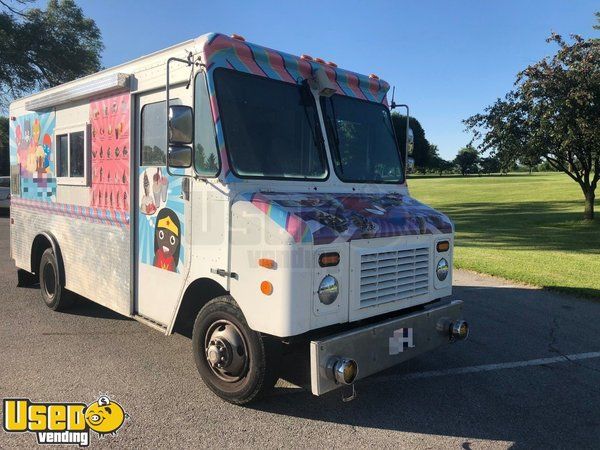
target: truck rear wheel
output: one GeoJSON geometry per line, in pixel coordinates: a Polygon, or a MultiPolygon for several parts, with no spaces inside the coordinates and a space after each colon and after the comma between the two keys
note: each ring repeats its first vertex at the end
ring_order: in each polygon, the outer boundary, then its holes
{"type": "Polygon", "coordinates": [[[58,262],[52,248],[48,248],[43,252],[40,262],[39,272],[40,287],[42,298],[45,304],[53,310],[58,311],[68,308],[73,301],[64,288],[64,281],[61,277],[58,262]]]}
{"type": "Polygon", "coordinates": [[[272,389],[276,383],[279,355],[279,343],[272,339],[250,329],[241,311],[231,296],[227,295],[212,300],[203,307],[195,321],[192,338],[194,357],[197,368],[205,384],[217,395],[228,402],[240,405],[249,403],[262,397],[272,389]]]}

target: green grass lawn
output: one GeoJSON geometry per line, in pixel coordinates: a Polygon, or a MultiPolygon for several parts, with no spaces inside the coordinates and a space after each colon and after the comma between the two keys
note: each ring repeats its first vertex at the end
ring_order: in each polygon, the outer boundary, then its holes
{"type": "Polygon", "coordinates": [[[600,299],[600,210],[594,223],[583,221],[583,196],[579,186],[566,175],[555,173],[537,173],[532,175],[524,174],[511,174],[507,176],[433,177],[417,177],[409,179],[411,195],[445,213],[454,221],[456,228],[455,266],[536,285],[600,299]]]}

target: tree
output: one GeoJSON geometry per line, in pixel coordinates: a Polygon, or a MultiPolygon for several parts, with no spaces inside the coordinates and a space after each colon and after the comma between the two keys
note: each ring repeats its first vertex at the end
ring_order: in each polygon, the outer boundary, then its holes
{"type": "Polygon", "coordinates": [[[82,11],[73,0],[49,0],[45,10],[35,8],[20,10],[29,0],[0,0],[0,107],[5,109],[9,100],[35,90],[51,87],[97,71],[101,69],[100,56],[103,46],[100,31],[94,21],[84,16],[82,11]]]}
{"type": "Polygon", "coordinates": [[[464,122],[472,132],[480,150],[507,154],[522,161],[538,161],[543,158],[554,168],[565,173],[580,186],[585,200],[584,219],[594,219],[595,192],[600,176],[600,40],[585,39],[573,34],[571,43],[567,43],[560,35],[552,34],[547,42],[557,43],[559,48],[556,54],[531,65],[518,74],[514,90],[485,109],[483,113],[472,116],[464,122]]]}
{"type": "Polygon", "coordinates": [[[447,173],[453,170],[455,166],[454,162],[445,160],[438,155],[435,155],[430,165],[430,168],[441,176],[442,176],[445,171],[447,173]]]}
{"type": "Polygon", "coordinates": [[[0,116],[0,176],[4,176],[9,175],[9,121],[7,117],[0,116]]]}
{"type": "Polygon", "coordinates": [[[461,174],[464,176],[471,173],[475,173],[478,171],[479,153],[475,148],[471,146],[467,146],[459,150],[454,162],[459,169],[461,174]]]}
{"type": "Polygon", "coordinates": [[[501,173],[501,162],[497,156],[489,156],[487,157],[481,158],[480,163],[483,174],[501,173]]]}
{"type": "MultiPolygon", "coordinates": [[[[413,157],[415,162],[415,167],[422,168],[428,167],[431,160],[431,153],[430,144],[426,138],[424,130],[418,120],[411,116],[409,120],[409,125],[413,132],[414,142],[412,153],[409,152],[409,156],[413,157]]],[[[400,149],[401,149],[403,155],[405,154],[406,138],[406,116],[395,112],[392,112],[392,121],[400,149]]]]}

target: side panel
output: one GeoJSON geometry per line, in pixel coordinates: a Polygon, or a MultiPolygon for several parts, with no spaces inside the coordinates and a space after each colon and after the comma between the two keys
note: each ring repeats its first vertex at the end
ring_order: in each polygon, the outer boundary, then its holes
{"type": "Polygon", "coordinates": [[[129,315],[131,310],[130,273],[129,185],[130,181],[130,153],[121,150],[130,147],[130,93],[117,93],[62,106],[51,112],[22,114],[10,122],[11,165],[20,167],[19,194],[14,194],[11,203],[11,216],[15,223],[11,227],[11,252],[17,267],[36,272],[37,267],[31,267],[31,254],[33,241],[40,232],[48,232],[55,237],[60,248],[65,268],[66,288],[120,313],[129,315]],[[74,181],[57,179],[58,163],[57,136],[75,129],[85,132],[84,158],[86,167],[84,176],[74,181]]]}

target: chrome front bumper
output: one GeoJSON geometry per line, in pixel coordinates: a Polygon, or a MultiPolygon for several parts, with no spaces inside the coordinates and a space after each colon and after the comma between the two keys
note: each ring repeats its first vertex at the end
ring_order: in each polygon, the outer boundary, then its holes
{"type": "Polygon", "coordinates": [[[331,371],[331,362],[337,358],[351,358],[358,364],[358,373],[356,380],[361,379],[434,349],[443,344],[451,341],[450,330],[451,324],[462,319],[462,301],[456,301],[446,304],[335,335],[316,341],[312,341],[310,345],[311,379],[311,389],[313,394],[320,395],[342,386],[334,380],[331,371]]]}

